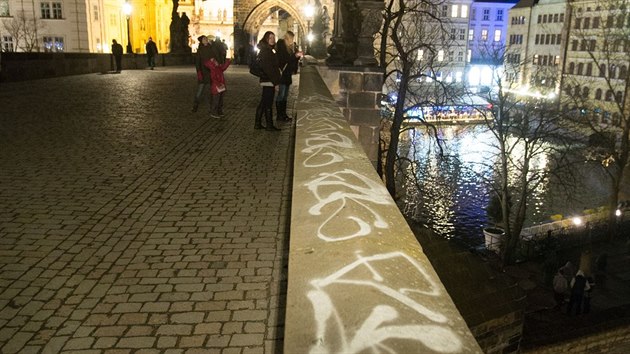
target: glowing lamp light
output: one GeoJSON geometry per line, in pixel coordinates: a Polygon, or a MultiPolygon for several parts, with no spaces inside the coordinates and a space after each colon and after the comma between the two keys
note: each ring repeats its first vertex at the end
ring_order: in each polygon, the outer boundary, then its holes
{"type": "Polygon", "coordinates": [[[126,16],[130,16],[132,12],[132,5],[127,2],[123,4],[123,12],[126,16]]]}
{"type": "Polygon", "coordinates": [[[311,33],[310,32],[307,36],[307,40],[310,42],[312,42],[314,38],[314,35],[311,33]]]}
{"type": "Polygon", "coordinates": [[[305,6],[303,11],[304,11],[305,16],[308,18],[312,18],[314,15],[315,10],[313,5],[309,4],[305,6]]]}
{"type": "Polygon", "coordinates": [[[215,32],[215,35],[217,38],[221,38],[222,36],[222,34],[220,30],[218,30],[215,32]]]}
{"type": "Polygon", "coordinates": [[[574,217],[572,220],[572,222],[575,224],[573,225],[580,226],[582,223],[582,219],[579,217],[574,217]]]}
{"type": "Polygon", "coordinates": [[[556,94],[555,92],[552,92],[548,94],[547,97],[547,98],[551,100],[555,99],[557,95],[556,94]]]}
{"type": "Polygon", "coordinates": [[[618,208],[615,212],[615,214],[618,218],[619,217],[622,215],[622,211],[619,209],[618,208]]]}

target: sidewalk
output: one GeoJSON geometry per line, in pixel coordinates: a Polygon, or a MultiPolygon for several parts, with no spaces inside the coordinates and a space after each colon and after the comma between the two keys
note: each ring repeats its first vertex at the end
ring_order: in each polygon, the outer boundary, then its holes
{"type": "Polygon", "coordinates": [[[110,353],[155,352],[192,353],[274,353],[282,347],[292,152],[292,127],[285,125],[280,133],[253,130],[254,111],[260,95],[257,80],[243,67],[231,67],[226,73],[227,89],[224,120],[209,118],[207,103],[196,113],[190,113],[196,82],[194,67],[169,68],[127,71],[119,75],[87,75],[4,84],[0,88],[0,253],[0,352],[5,353],[110,353]]]}

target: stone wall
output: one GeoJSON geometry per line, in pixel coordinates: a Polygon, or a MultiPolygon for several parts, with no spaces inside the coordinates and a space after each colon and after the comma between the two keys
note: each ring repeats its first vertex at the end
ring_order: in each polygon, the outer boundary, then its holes
{"type": "Polygon", "coordinates": [[[626,353],[630,352],[630,324],[626,324],[618,327],[608,329],[595,333],[587,334],[581,337],[550,345],[527,349],[523,350],[523,353],[537,353],[542,354],[565,353],[605,353],[609,352],[620,353],[626,353]]]}
{"type": "Polygon", "coordinates": [[[402,215],[379,178],[315,67],[303,67],[300,77],[300,91],[296,106],[295,160],[293,180],[287,299],[284,340],[284,353],[362,353],[369,352],[408,353],[478,353],[482,352],[402,215]]]}
{"type": "MultiPolygon", "coordinates": [[[[109,54],[85,53],[29,53],[5,52],[0,54],[0,82],[19,81],[94,73],[103,73],[114,70],[113,57],[109,54]]],[[[193,63],[193,56],[189,54],[169,54],[159,54],[156,60],[156,66],[188,65],[193,63]]],[[[145,54],[124,54],[122,62],[123,70],[147,68],[147,60],[145,54]]]]}
{"type": "Polygon", "coordinates": [[[344,115],[373,165],[376,166],[378,158],[378,149],[381,119],[378,100],[382,91],[383,81],[383,72],[379,68],[371,67],[338,67],[316,66],[336,101],[342,109],[344,115]]]}

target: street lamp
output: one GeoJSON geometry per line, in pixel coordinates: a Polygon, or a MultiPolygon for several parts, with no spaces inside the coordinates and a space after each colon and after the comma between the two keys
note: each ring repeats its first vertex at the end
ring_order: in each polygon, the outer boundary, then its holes
{"type": "Polygon", "coordinates": [[[128,42],[126,48],[126,52],[129,53],[133,53],[131,44],[130,39],[130,17],[132,10],[132,6],[127,1],[123,6],[123,11],[126,16],[127,28],[127,34],[128,42]]]}
{"type": "Polygon", "coordinates": [[[304,7],[303,11],[305,16],[307,20],[307,43],[306,54],[310,54],[310,45],[313,39],[313,35],[311,32],[311,21],[314,15],[315,11],[315,10],[314,6],[310,4],[310,2],[304,7]]]}

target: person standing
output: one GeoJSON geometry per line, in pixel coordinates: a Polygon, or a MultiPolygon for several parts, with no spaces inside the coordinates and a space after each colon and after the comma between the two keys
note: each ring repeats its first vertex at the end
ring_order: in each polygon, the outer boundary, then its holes
{"type": "Polygon", "coordinates": [[[277,121],[283,121],[287,122],[291,120],[286,111],[290,86],[292,83],[292,75],[297,73],[299,59],[301,58],[302,54],[301,52],[296,52],[294,46],[294,40],[295,34],[291,31],[287,31],[283,39],[279,40],[276,45],[279,67],[282,72],[278,93],[276,100],[276,107],[277,121]]]}
{"type": "Polygon", "coordinates": [[[217,58],[213,57],[205,64],[210,67],[211,77],[211,117],[216,118],[220,118],[224,116],[223,108],[224,94],[226,90],[225,80],[223,72],[230,66],[230,60],[228,59],[221,61],[221,57],[217,58]]]}
{"type": "Polygon", "coordinates": [[[199,45],[195,59],[195,64],[196,68],[198,85],[193,104],[192,112],[197,112],[202,96],[207,87],[209,87],[211,83],[211,75],[209,67],[204,64],[211,59],[213,53],[208,38],[204,35],[198,37],[199,45]]]}
{"type": "Polygon", "coordinates": [[[154,70],[155,64],[155,57],[157,56],[158,52],[157,46],[155,42],[152,39],[152,37],[149,37],[145,47],[146,48],[146,52],[148,64],[151,70],[154,70]]]}
{"type": "Polygon", "coordinates": [[[258,55],[262,71],[259,81],[262,91],[261,99],[256,111],[255,122],[254,129],[263,129],[261,122],[264,113],[266,123],[265,130],[270,131],[277,131],[281,130],[273,125],[273,114],[272,110],[275,92],[279,89],[281,74],[278,61],[274,47],[276,43],[275,39],[275,35],[272,31],[267,31],[257,45],[259,50],[258,55]]]}
{"type": "Polygon", "coordinates": [[[560,310],[565,300],[568,290],[568,283],[563,273],[559,269],[553,279],[553,284],[554,298],[556,302],[556,307],[560,310]]]}
{"type": "Polygon", "coordinates": [[[575,276],[571,281],[571,290],[569,303],[567,309],[567,314],[571,316],[574,306],[576,309],[576,316],[581,314],[583,298],[584,298],[584,293],[590,289],[590,285],[584,275],[583,270],[578,270],[575,276]]]}
{"type": "Polygon", "coordinates": [[[114,39],[112,41],[112,54],[115,60],[116,64],[116,73],[121,73],[122,67],[121,63],[122,61],[123,49],[121,45],[114,39]]]}

